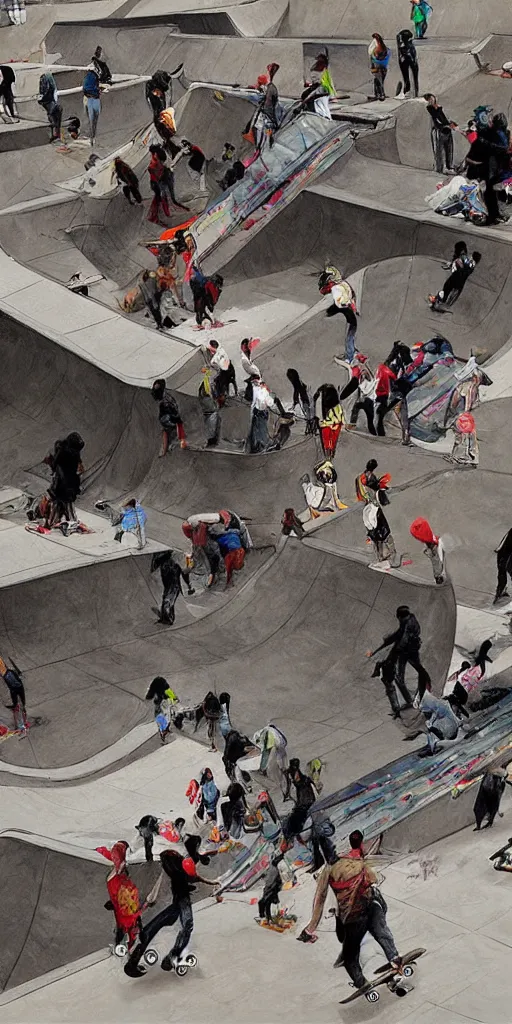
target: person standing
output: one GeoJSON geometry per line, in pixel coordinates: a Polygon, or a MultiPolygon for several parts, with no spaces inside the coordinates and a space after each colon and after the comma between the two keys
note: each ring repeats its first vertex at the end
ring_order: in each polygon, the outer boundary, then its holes
{"type": "Polygon", "coordinates": [[[100,78],[95,66],[92,62],[88,67],[83,82],[83,87],[84,102],[86,109],[89,122],[90,134],[90,144],[92,148],[95,142],[98,122],[101,111],[100,88],[100,78]]]}
{"type": "Polygon", "coordinates": [[[245,379],[246,388],[244,394],[245,401],[252,402],[252,380],[261,377],[260,371],[252,359],[252,351],[258,343],[259,339],[246,338],[242,340],[240,348],[241,348],[240,362],[245,379]]]}
{"type": "Polygon", "coordinates": [[[319,418],[319,428],[323,452],[326,459],[332,460],[335,455],[338,441],[344,421],[344,417],[337,389],[332,383],[325,383],[318,388],[313,397],[313,403],[316,409],[316,402],[321,396],[321,418],[319,418]]]}
{"type": "Polygon", "coordinates": [[[411,88],[410,76],[412,73],[413,83],[413,94],[414,98],[418,98],[419,86],[419,72],[417,54],[416,48],[413,41],[413,33],[408,29],[399,31],[396,38],[399,66],[403,81],[398,83],[396,95],[400,95],[403,87],[404,96],[409,95],[411,88]]]}
{"type": "Polygon", "coordinates": [[[124,161],[119,157],[115,157],[112,178],[116,178],[118,185],[122,186],[122,191],[130,205],[138,204],[142,204],[142,199],[139,187],[139,180],[133,169],[124,161]]]}
{"type": "Polygon", "coordinates": [[[378,365],[376,372],[376,380],[375,403],[377,415],[377,436],[385,436],[384,422],[384,418],[388,411],[391,387],[391,382],[396,380],[396,375],[386,362],[378,365]]]}
{"type": "Polygon", "coordinates": [[[39,93],[37,101],[46,111],[51,131],[51,135],[50,142],[61,141],[61,127],[63,110],[58,101],[58,93],[55,78],[51,73],[48,72],[41,75],[39,81],[39,93]]]}
{"type": "Polygon", "coordinates": [[[162,428],[162,445],[160,453],[160,457],[166,456],[168,450],[171,435],[176,431],[181,447],[186,449],[187,445],[184,428],[177,403],[171,393],[166,387],[165,383],[165,379],[157,379],[152,386],[151,392],[153,399],[159,403],[159,421],[162,428]]]}
{"type": "Polygon", "coordinates": [[[272,62],[267,67],[268,79],[263,98],[260,105],[259,114],[256,119],[256,123],[262,122],[259,137],[256,141],[257,151],[261,152],[265,138],[268,138],[269,149],[273,146],[274,140],[274,135],[278,127],[278,116],[277,112],[279,97],[277,88],[274,82],[274,78],[279,68],[279,64],[272,62]]]}
{"type": "Polygon", "coordinates": [[[85,443],[78,432],[72,432],[63,439],[55,442],[53,453],[45,457],[44,461],[52,471],[52,479],[48,491],[51,501],[51,506],[47,514],[46,526],[51,527],[57,522],[63,519],[69,522],[76,519],[74,504],[81,490],[81,476],[83,472],[82,453],[85,443]]]}
{"type": "Polygon", "coordinates": [[[497,586],[493,604],[495,604],[503,598],[509,598],[509,594],[507,590],[507,575],[512,581],[512,528],[504,536],[495,550],[497,557],[497,586]]]}
{"type": "Polygon", "coordinates": [[[414,25],[415,39],[421,39],[425,38],[428,25],[428,19],[433,9],[425,0],[411,0],[411,19],[414,25]]]}
{"type": "Polygon", "coordinates": [[[444,583],[444,552],[441,538],[434,534],[430,525],[426,519],[419,517],[410,524],[410,533],[416,539],[425,544],[424,554],[430,559],[436,585],[444,583]]]}
{"type": "Polygon", "coordinates": [[[408,705],[412,704],[412,698],[405,683],[405,668],[408,663],[418,674],[418,688],[420,700],[426,689],[430,689],[431,681],[429,674],[420,661],[421,633],[420,625],[416,617],[410,610],[408,606],[402,605],[395,610],[399,625],[398,629],[385,637],[381,645],[374,652],[368,652],[368,657],[372,657],[381,650],[391,646],[389,661],[395,663],[395,683],[408,705]]]}
{"type": "Polygon", "coordinates": [[[344,389],[340,393],[340,403],[344,401],[356,391],[355,400],[351,410],[350,421],[346,429],[356,429],[359,413],[364,410],[367,421],[368,432],[373,435],[377,434],[374,423],[374,403],[376,392],[376,381],[367,364],[368,357],[362,353],[356,352],[350,366],[351,377],[344,389]]]}
{"type": "Polygon", "coordinates": [[[330,294],[333,301],[326,311],[326,316],[330,317],[339,313],[343,315],[346,321],[345,349],[344,358],[350,364],[354,359],[356,348],[355,342],[357,330],[357,302],[354,290],[348,281],[344,279],[343,272],[332,266],[327,266],[320,276],[318,286],[321,294],[330,294]]]}
{"type": "Polygon", "coordinates": [[[156,272],[145,269],[142,274],[139,281],[139,287],[147,309],[152,316],[156,324],[158,330],[163,330],[163,322],[160,307],[160,292],[159,283],[156,272]]]}
{"type": "Polygon", "coordinates": [[[13,91],[16,78],[13,68],[9,65],[0,65],[0,103],[3,103],[5,109],[12,119],[16,122],[20,120],[15,110],[15,105],[13,91]]]}
{"type": "Polygon", "coordinates": [[[173,556],[173,551],[169,550],[162,552],[153,553],[151,564],[151,574],[159,569],[163,588],[163,592],[159,622],[168,625],[173,625],[175,620],[175,604],[180,592],[182,595],[182,580],[186,583],[188,596],[195,594],[194,589],[191,585],[189,572],[183,570],[173,556]]]}
{"type": "Polygon", "coordinates": [[[431,139],[436,172],[440,174],[447,173],[454,173],[453,162],[453,142],[452,127],[456,127],[453,121],[449,120],[434,94],[428,93],[423,95],[427,103],[427,111],[431,119],[431,139]]]}
{"type": "Polygon", "coordinates": [[[206,183],[206,160],[205,155],[198,145],[193,144],[186,139],[182,139],[181,144],[181,153],[174,159],[177,160],[181,155],[188,157],[187,164],[187,170],[190,178],[198,189],[198,196],[207,192],[206,183]]]}
{"type": "Polygon", "coordinates": [[[393,568],[399,568],[401,563],[401,556],[397,556],[396,548],[389,524],[377,498],[367,502],[363,510],[363,522],[366,529],[367,535],[373,546],[377,561],[370,564],[370,568],[386,569],[393,568]]]}
{"type": "Polygon", "coordinates": [[[306,384],[302,381],[296,369],[288,368],[286,375],[293,388],[292,412],[298,405],[306,423],[305,433],[309,435],[315,432],[314,404],[310,390],[306,384]]]}
{"type": "Polygon", "coordinates": [[[26,699],[24,686],[21,673],[17,668],[9,669],[4,661],[0,656],[0,675],[9,691],[11,702],[7,707],[11,710],[15,711],[20,705],[23,715],[26,711],[26,699]]]}
{"type": "Polygon", "coordinates": [[[231,384],[236,398],[238,391],[235,370],[233,364],[224,348],[213,338],[208,345],[208,352],[210,356],[210,366],[216,370],[216,375],[214,382],[216,393],[224,398],[229,397],[229,388],[231,384]]]}
{"type": "Polygon", "coordinates": [[[370,61],[370,68],[373,79],[375,100],[384,101],[386,98],[384,85],[391,55],[391,51],[386,45],[382,37],[379,33],[373,33],[371,42],[368,49],[370,61]]]}
{"type": "Polygon", "coordinates": [[[204,423],[206,438],[206,447],[211,448],[217,446],[219,441],[221,426],[221,418],[216,395],[215,383],[211,381],[211,372],[209,367],[202,367],[203,379],[199,385],[198,396],[204,423]]]}

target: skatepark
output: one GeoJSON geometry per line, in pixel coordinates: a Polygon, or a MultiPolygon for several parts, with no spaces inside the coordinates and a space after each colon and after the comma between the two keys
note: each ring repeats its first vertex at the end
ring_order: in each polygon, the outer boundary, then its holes
{"type": "MultiPolygon", "coordinates": [[[[512,810],[508,787],[492,829],[473,834],[473,804],[483,772],[509,761],[512,643],[510,602],[495,603],[497,546],[510,527],[512,220],[488,226],[437,214],[425,201],[438,187],[423,92],[434,90],[446,113],[462,126],[480,103],[510,115],[512,80],[483,74],[475,57],[497,69],[512,56],[512,14],[503,0],[469,10],[463,0],[437,0],[426,39],[419,41],[420,99],[395,97],[399,62],[392,58],[384,102],[372,102],[367,43],[378,28],[394,54],[396,33],[409,24],[407,2],[285,0],[211,4],[206,0],[77,0],[28,6],[26,24],[0,23],[0,63],[15,62],[18,123],[0,119],[0,655],[22,670],[30,728],[12,732],[12,712],[0,704],[0,888],[4,913],[0,953],[0,1014],[5,1022],[188,1020],[326,1022],[377,1019],[425,1024],[505,1024],[509,1016],[507,968],[512,936],[512,891],[507,873],[494,872],[489,857],[508,840],[512,810]],[[113,915],[104,909],[109,863],[98,850],[124,838],[131,845],[130,874],[143,894],[155,883],[159,863],[146,863],[134,826],[143,815],[193,820],[186,787],[209,764],[222,790],[230,783],[220,753],[209,750],[206,728],[176,730],[161,744],[146,691],[154,676],[164,676],[185,706],[199,707],[208,691],[231,693],[231,718],[247,737],[273,722],[287,737],[288,756],[323,762],[319,809],[330,816],[340,850],[353,827],[380,841],[379,870],[390,926],[401,953],[426,947],[406,1000],[381,987],[378,1005],[338,1005],[352,992],[345,969],[331,969],[340,948],[327,907],[313,945],[295,942],[311,913],[316,878],[303,869],[280,900],[299,921],[281,937],[255,925],[265,835],[218,853],[204,873],[225,885],[221,903],[200,883],[193,897],[196,968],[182,978],[154,968],[138,981],[126,977],[113,949],[113,915]],[[280,449],[247,454],[251,406],[240,397],[226,400],[218,448],[206,448],[198,391],[210,339],[217,338],[234,364],[241,392],[240,340],[258,336],[254,358],[271,392],[291,400],[286,370],[294,366],[313,391],[326,380],[343,389],[350,369],[339,357],[345,320],[325,315],[330,299],[319,294],[317,279],[326,264],[340,267],[358,296],[357,345],[375,369],[398,339],[410,346],[442,333],[462,367],[473,355],[490,379],[474,411],[480,460],[476,468],[450,463],[451,431],[424,442],[412,424],[412,445],[401,445],[398,419],[382,437],[343,429],[334,462],[341,508],[324,516],[308,513],[303,480],[323,458],[320,440],[297,418],[280,449]],[[315,56],[326,46],[337,93],[331,122],[304,111],[275,137],[258,203],[251,198],[260,174],[251,166],[229,197],[209,171],[206,194],[194,195],[184,159],[177,164],[174,188],[190,212],[173,208],[169,228],[191,217],[202,271],[225,279],[217,312],[222,326],[197,333],[190,308],[167,330],[159,331],[144,307],[128,316],[121,300],[156,260],[148,249],[164,228],[147,221],[151,192],[147,169],[152,123],[145,85],[157,68],[185,70],[171,86],[178,136],[194,141],[212,166],[230,139],[244,158],[252,147],[241,136],[255,109],[254,82],[272,60],[280,65],[276,83],[286,111],[298,100],[315,56]],[[368,656],[396,626],[395,610],[408,605],[421,623],[422,656],[438,698],[449,675],[488,638],[493,644],[485,682],[504,691],[499,703],[479,711],[461,742],[424,761],[418,756],[425,739],[422,713],[411,706],[396,720],[368,656]],[[182,564],[189,549],[181,525],[192,513],[231,509],[247,521],[254,546],[231,588],[207,587],[199,569],[192,576],[196,594],[179,596],[172,627],[155,621],[163,588],[151,558],[171,547],[182,564]],[[72,430],[84,439],[82,486],[75,512],[90,532],[29,531],[25,509],[52,481],[46,454],[72,430]],[[391,477],[389,519],[401,565],[375,571],[353,482],[373,457],[391,477]],[[443,317],[428,304],[447,276],[442,267],[459,239],[483,257],[457,304],[443,317]],[[92,167],[82,97],[82,77],[99,42],[115,79],[103,98],[92,167]],[[52,68],[65,118],[80,113],[83,137],[62,147],[48,144],[46,115],[36,100],[39,74],[52,68]],[[163,377],[179,404],[189,446],[159,457],[160,430],[150,385],[163,377]],[[97,501],[121,505],[134,496],[145,509],[147,544],[137,551],[121,546],[97,501]],[[421,515],[443,539],[447,570],[441,587],[408,526],[421,515]],[[129,206],[111,171],[117,154],[139,175],[143,204],[129,206]],[[303,518],[304,536],[283,536],[282,515],[290,506],[303,518]],[[66,287],[75,273],[90,282],[87,297],[66,287]]],[[[385,958],[368,935],[360,953],[369,978],[385,958]]],[[[282,816],[290,810],[269,771],[268,786],[282,816]]],[[[160,959],[171,945],[172,928],[154,940],[160,959]]],[[[467,139],[455,133],[455,164],[465,159],[467,139]]]]}

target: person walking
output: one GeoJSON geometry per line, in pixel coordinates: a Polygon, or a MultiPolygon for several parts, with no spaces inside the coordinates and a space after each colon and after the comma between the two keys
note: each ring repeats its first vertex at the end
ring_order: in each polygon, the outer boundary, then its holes
{"type": "Polygon", "coordinates": [[[279,64],[273,62],[267,65],[268,80],[255,122],[255,126],[261,124],[259,132],[259,136],[256,140],[256,150],[261,153],[265,139],[268,138],[269,149],[273,147],[274,141],[274,135],[279,125],[278,118],[278,109],[279,97],[277,88],[274,82],[274,78],[279,68],[279,64]]]}
{"type": "Polygon", "coordinates": [[[423,97],[427,104],[427,112],[431,119],[431,140],[436,172],[440,174],[447,173],[455,173],[453,165],[453,139],[452,128],[456,126],[454,122],[449,120],[434,94],[426,93],[423,97]]]}
{"type": "Polygon", "coordinates": [[[198,392],[198,396],[204,423],[206,438],[206,447],[211,448],[216,447],[219,441],[221,426],[221,419],[214,382],[211,381],[211,371],[209,367],[202,367],[203,378],[199,386],[198,392]]]}
{"type": "Polygon", "coordinates": [[[26,699],[24,686],[21,672],[16,667],[9,669],[4,660],[0,656],[0,676],[7,687],[9,691],[11,702],[7,707],[11,710],[15,711],[18,706],[21,706],[22,713],[25,714],[26,710],[26,699]]]}
{"type": "Polygon", "coordinates": [[[376,376],[375,404],[377,415],[377,435],[385,437],[384,418],[388,411],[391,388],[391,382],[396,380],[396,374],[386,362],[381,364],[377,367],[376,376]]]}
{"type": "Polygon", "coordinates": [[[208,351],[210,358],[210,365],[216,372],[214,383],[216,393],[224,398],[229,397],[229,387],[232,386],[234,390],[235,398],[238,394],[235,369],[226,351],[215,339],[211,339],[208,345],[208,351]]]}
{"type": "Polygon", "coordinates": [[[13,89],[16,79],[15,73],[13,69],[10,65],[0,65],[0,103],[2,103],[6,111],[15,122],[19,122],[19,118],[16,113],[13,89]]]}
{"type": "Polygon", "coordinates": [[[396,609],[396,614],[399,624],[398,629],[385,637],[381,645],[372,652],[368,652],[367,656],[372,657],[381,650],[391,646],[389,662],[395,664],[395,682],[407,705],[412,705],[412,697],[405,683],[405,668],[408,663],[418,674],[418,692],[421,699],[426,689],[430,689],[431,683],[430,675],[421,663],[420,659],[421,637],[421,628],[416,616],[411,612],[408,606],[402,605],[396,609]]]}
{"type": "Polygon", "coordinates": [[[153,399],[159,403],[159,421],[162,428],[162,445],[160,453],[160,457],[166,456],[168,450],[171,435],[176,431],[181,447],[186,449],[187,445],[184,428],[177,403],[171,393],[166,387],[165,379],[158,379],[152,385],[151,392],[153,399]]]}
{"type": "Polygon", "coordinates": [[[190,575],[188,571],[184,571],[174,557],[174,552],[170,549],[163,552],[159,551],[153,554],[150,571],[153,573],[159,570],[163,587],[163,591],[160,614],[158,621],[163,624],[173,625],[175,620],[175,604],[179,594],[183,594],[182,585],[182,580],[186,583],[188,596],[194,595],[195,591],[190,582],[190,575]]]}
{"type": "Polygon", "coordinates": [[[262,377],[259,370],[252,358],[252,351],[258,343],[260,339],[246,338],[241,341],[241,350],[240,361],[243,373],[245,377],[245,382],[246,386],[244,396],[245,401],[252,402],[252,380],[262,377]]]}
{"type": "Polygon", "coordinates": [[[503,598],[509,598],[509,594],[507,590],[507,575],[512,581],[512,528],[504,536],[495,550],[497,557],[497,584],[496,591],[493,602],[494,605],[503,598]]]}
{"type": "Polygon", "coordinates": [[[413,85],[413,94],[414,98],[418,98],[419,86],[419,71],[417,53],[413,40],[413,33],[408,29],[404,29],[399,32],[396,37],[399,68],[403,79],[397,84],[396,95],[399,96],[403,91],[404,97],[410,93],[411,89],[411,84],[410,77],[412,73],[413,85]]]}
{"type": "Polygon", "coordinates": [[[83,86],[84,104],[86,109],[89,122],[90,138],[90,144],[92,148],[96,140],[97,127],[99,118],[101,111],[100,88],[100,78],[95,66],[92,62],[88,67],[83,82],[83,86]]]}
{"type": "Polygon", "coordinates": [[[119,157],[115,157],[112,179],[115,177],[118,185],[122,187],[123,194],[131,205],[138,204],[142,204],[142,198],[139,186],[139,180],[133,169],[124,161],[119,157]]]}
{"type": "Polygon", "coordinates": [[[370,69],[373,77],[374,93],[375,100],[384,101],[386,98],[384,85],[391,56],[391,51],[386,45],[382,37],[379,33],[373,33],[371,42],[368,48],[368,52],[370,60],[370,69]]]}
{"type": "Polygon", "coordinates": [[[152,316],[156,324],[158,330],[163,330],[163,322],[160,307],[160,292],[159,283],[156,272],[145,269],[142,274],[139,281],[139,287],[146,307],[148,311],[152,316]]]}

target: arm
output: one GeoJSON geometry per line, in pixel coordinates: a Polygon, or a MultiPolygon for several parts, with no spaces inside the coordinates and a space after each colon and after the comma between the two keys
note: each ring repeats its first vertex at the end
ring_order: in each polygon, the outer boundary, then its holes
{"type": "Polygon", "coordinates": [[[313,912],[310,921],[305,927],[306,932],[311,933],[315,931],[321,919],[329,887],[330,868],[326,864],[319,877],[313,903],[313,912]]]}
{"type": "Polygon", "coordinates": [[[367,653],[369,657],[374,655],[383,649],[399,640],[401,635],[400,630],[397,630],[396,632],[384,638],[382,644],[372,652],[367,653]]]}
{"type": "Polygon", "coordinates": [[[162,871],[159,876],[155,884],[146,898],[146,904],[149,906],[153,906],[157,901],[164,876],[164,872],[162,871]]]}

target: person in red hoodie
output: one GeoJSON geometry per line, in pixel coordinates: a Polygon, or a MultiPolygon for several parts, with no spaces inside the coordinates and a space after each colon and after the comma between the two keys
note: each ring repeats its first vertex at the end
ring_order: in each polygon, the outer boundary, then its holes
{"type": "Polygon", "coordinates": [[[376,374],[376,397],[377,423],[377,434],[385,437],[384,418],[388,410],[389,399],[391,387],[391,382],[397,379],[396,375],[386,362],[381,364],[377,367],[376,374]]]}

